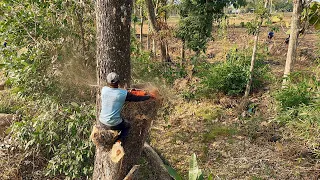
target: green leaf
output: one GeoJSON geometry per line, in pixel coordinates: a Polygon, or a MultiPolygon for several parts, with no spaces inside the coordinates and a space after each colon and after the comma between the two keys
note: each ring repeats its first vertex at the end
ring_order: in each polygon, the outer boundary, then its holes
{"type": "Polygon", "coordinates": [[[196,156],[194,153],[191,157],[189,167],[189,180],[198,180],[199,177],[201,177],[202,173],[200,169],[199,170],[197,163],[196,156]]]}
{"type": "Polygon", "coordinates": [[[165,165],[166,169],[167,169],[170,176],[176,180],[182,180],[181,176],[178,174],[176,170],[169,166],[165,165]]]}
{"type": "Polygon", "coordinates": [[[71,105],[75,107],[79,107],[79,105],[77,103],[73,102],[71,102],[71,105]]]}
{"type": "Polygon", "coordinates": [[[320,19],[314,26],[316,30],[320,30],[320,19]]]}

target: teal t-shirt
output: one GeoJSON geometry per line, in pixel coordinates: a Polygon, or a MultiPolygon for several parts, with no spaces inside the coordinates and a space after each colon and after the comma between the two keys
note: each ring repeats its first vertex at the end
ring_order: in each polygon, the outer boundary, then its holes
{"type": "Polygon", "coordinates": [[[126,99],[127,94],[127,90],[122,89],[118,88],[114,88],[106,87],[106,86],[102,88],[101,93],[101,111],[99,119],[101,123],[102,123],[108,126],[115,126],[121,123],[122,122],[122,118],[120,117],[121,111],[126,99]]]}

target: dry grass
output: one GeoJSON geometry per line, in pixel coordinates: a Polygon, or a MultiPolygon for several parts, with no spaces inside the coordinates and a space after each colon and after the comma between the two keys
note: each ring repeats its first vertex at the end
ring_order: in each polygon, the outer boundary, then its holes
{"type": "MultiPolygon", "coordinates": [[[[196,153],[198,157],[200,168],[204,170],[206,175],[213,174],[216,179],[319,179],[319,160],[314,157],[304,145],[297,141],[290,141],[281,137],[284,129],[273,122],[277,112],[276,105],[272,96],[272,92],[279,87],[279,83],[282,76],[286,57],[287,47],[284,43],[287,29],[275,33],[275,37],[271,43],[273,46],[266,60],[271,69],[276,81],[263,91],[254,93],[251,97],[251,102],[257,104],[255,112],[245,119],[238,116],[237,111],[238,99],[221,96],[214,100],[186,101],[178,97],[179,91],[176,92],[175,97],[165,101],[168,113],[155,122],[151,132],[151,145],[160,152],[163,157],[175,168],[186,177],[189,159],[192,153],[196,153]]],[[[241,49],[247,49],[252,47],[253,35],[247,35],[246,28],[228,27],[228,36],[224,39],[218,39],[208,44],[207,55],[214,54],[212,62],[225,60],[226,54],[230,48],[237,47],[241,49]]],[[[298,52],[298,57],[294,69],[308,71],[314,70],[314,64],[316,45],[318,38],[315,33],[311,31],[301,37],[298,52]]],[[[263,26],[260,36],[260,45],[266,45],[268,29],[263,26]]],[[[242,19],[230,19],[230,24],[250,20],[247,16],[242,19]]],[[[291,17],[286,14],[284,20],[289,21],[291,17]]],[[[174,39],[169,46],[175,46],[174,39]]],[[[180,83],[175,85],[179,90],[180,83]]],[[[178,57],[177,53],[172,57],[178,57]]],[[[261,53],[264,48],[260,48],[261,53]]]]}

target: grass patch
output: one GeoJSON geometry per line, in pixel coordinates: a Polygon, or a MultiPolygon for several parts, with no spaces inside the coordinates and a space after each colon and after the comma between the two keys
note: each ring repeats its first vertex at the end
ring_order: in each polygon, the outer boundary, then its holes
{"type": "Polygon", "coordinates": [[[195,112],[195,115],[200,118],[202,118],[204,120],[214,120],[218,118],[222,118],[221,117],[223,114],[223,109],[219,107],[204,107],[195,112]]]}
{"type": "Polygon", "coordinates": [[[210,131],[204,134],[203,137],[203,141],[205,142],[209,142],[216,139],[218,137],[229,137],[235,135],[237,133],[237,129],[233,127],[229,127],[220,125],[216,126],[213,126],[210,131]]]}

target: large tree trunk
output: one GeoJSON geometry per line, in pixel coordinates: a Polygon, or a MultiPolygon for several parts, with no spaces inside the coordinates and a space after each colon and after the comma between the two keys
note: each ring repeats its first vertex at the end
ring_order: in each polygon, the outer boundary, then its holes
{"type": "MultiPolygon", "coordinates": [[[[155,9],[152,0],[146,0],[146,5],[148,12],[148,16],[149,24],[151,27],[152,31],[158,34],[161,29],[158,25],[156,19],[155,9]]],[[[164,61],[168,60],[167,59],[166,49],[165,44],[162,37],[160,37],[160,43],[161,59],[164,61]]],[[[152,44],[155,46],[155,43],[152,44]]]]}
{"type": "Polygon", "coordinates": [[[124,158],[117,163],[112,162],[109,157],[111,151],[101,146],[96,146],[95,168],[93,178],[95,180],[122,180],[127,174],[133,166],[137,164],[142,152],[144,147],[144,143],[147,137],[151,124],[151,122],[156,115],[157,103],[154,99],[142,102],[134,102],[126,103],[122,112],[122,117],[130,122],[131,126],[130,132],[123,145],[125,153],[124,158]]]}
{"type": "MultiPolygon", "coordinates": [[[[132,0],[97,0],[96,5],[97,38],[97,79],[99,88],[109,72],[117,72],[120,76],[121,86],[130,85],[131,70],[130,61],[130,26],[131,22],[132,0]]],[[[150,125],[151,118],[147,117],[143,119],[141,115],[147,113],[144,108],[154,106],[154,101],[149,101],[144,103],[130,103],[124,108],[125,118],[132,123],[132,127],[128,139],[124,143],[125,155],[122,163],[114,163],[109,159],[110,149],[106,149],[101,146],[96,146],[96,153],[93,177],[94,180],[122,180],[137,161],[140,156],[146,136],[148,130],[150,125]]],[[[97,123],[100,124],[98,119],[99,115],[101,102],[100,96],[100,92],[97,93],[97,123]]]]}
{"type": "Polygon", "coordinates": [[[283,88],[285,87],[287,83],[287,79],[290,74],[291,71],[296,58],[296,54],[298,41],[299,31],[301,16],[301,15],[303,8],[302,0],[295,0],[293,1],[294,5],[292,16],[291,28],[290,37],[287,55],[284,73],[284,77],[282,86],[283,88]]]}
{"type": "Polygon", "coordinates": [[[107,74],[111,72],[117,72],[120,76],[120,80],[121,86],[130,85],[131,75],[130,52],[130,32],[131,14],[132,0],[97,0],[96,5],[96,12],[97,34],[97,57],[98,82],[100,86],[102,80],[106,80],[107,74]]]}

